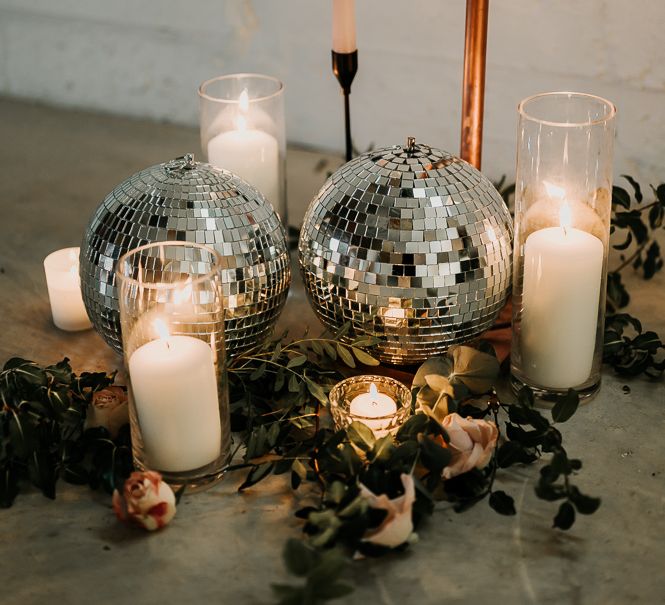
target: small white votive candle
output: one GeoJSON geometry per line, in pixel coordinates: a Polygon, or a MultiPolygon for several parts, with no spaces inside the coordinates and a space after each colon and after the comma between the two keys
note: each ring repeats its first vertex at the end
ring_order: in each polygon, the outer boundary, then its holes
{"type": "Polygon", "coordinates": [[[352,419],[360,421],[371,429],[377,437],[384,436],[388,433],[387,427],[397,411],[397,404],[389,395],[378,392],[377,386],[373,383],[371,383],[369,392],[357,396],[350,402],[349,413],[352,419]]]}
{"type": "Polygon", "coordinates": [[[58,328],[68,331],[76,331],[88,329],[91,325],[82,298],[79,274],[79,258],[80,248],[72,247],[55,251],[47,256],[44,260],[44,268],[53,321],[58,328]]]}

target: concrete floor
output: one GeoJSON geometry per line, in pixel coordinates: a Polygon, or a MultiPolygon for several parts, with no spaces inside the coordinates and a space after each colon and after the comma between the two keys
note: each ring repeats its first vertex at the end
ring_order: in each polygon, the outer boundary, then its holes
{"type": "MultiPolygon", "coordinates": [[[[554,508],[536,499],[532,491],[538,467],[521,470],[499,480],[503,487],[516,497],[518,516],[500,518],[485,503],[460,516],[445,507],[433,517],[419,544],[403,555],[355,564],[353,572],[358,589],[345,603],[562,604],[665,603],[665,460],[661,451],[665,426],[665,386],[643,380],[631,381],[631,393],[622,393],[623,382],[607,372],[599,396],[562,428],[570,455],[583,458],[584,468],[577,482],[585,492],[603,497],[603,505],[593,517],[581,518],[568,534],[549,529],[554,508]]],[[[12,509],[0,512],[0,601],[5,605],[26,605],[50,602],[147,605],[167,603],[270,603],[270,583],[286,580],[280,554],[285,540],[299,532],[289,489],[280,478],[272,479],[240,496],[235,492],[240,478],[231,476],[214,489],[185,498],[170,529],[148,536],[117,524],[107,496],[60,483],[57,501],[51,502],[34,492],[21,495],[12,509]]],[[[140,168],[198,149],[198,133],[188,128],[36,106],[0,99],[0,315],[0,362],[15,354],[45,363],[69,356],[76,371],[118,368],[121,362],[93,331],[75,334],[57,331],[51,324],[42,267],[43,256],[54,249],[78,244],[90,213],[115,184],[140,168]]],[[[296,222],[325,177],[319,163],[334,166],[336,159],[296,150],[289,153],[290,217],[296,222]]],[[[665,317],[662,312],[665,277],[662,273],[649,283],[631,282],[634,309],[648,328],[665,335],[665,317]]],[[[283,326],[319,328],[296,279],[282,320],[283,326]]]]}

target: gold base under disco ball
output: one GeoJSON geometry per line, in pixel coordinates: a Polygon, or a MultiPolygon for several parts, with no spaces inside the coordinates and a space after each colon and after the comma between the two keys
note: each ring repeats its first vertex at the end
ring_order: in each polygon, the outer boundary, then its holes
{"type": "Polygon", "coordinates": [[[306,212],[299,243],[300,268],[313,309],[326,327],[335,330],[350,321],[353,329],[344,337],[348,341],[364,335],[379,337],[376,355],[385,363],[414,364],[446,351],[451,345],[470,341],[489,328],[506,301],[511,283],[512,221],[501,196],[489,180],[470,164],[448,153],[408,139],[406,146],[392,146],[365,153],[341,167],[328,179],[306,212]]]}
{"type": "Polygon", "coordinates": [[[248,183],[229,172],[195,160],[189,155],[148,168],[133,175],[109,193],[94,213],[86,230],[80,253],[80,272],[83,297],[88,314],[95,328],[110,346],[122,354],[117,285],[115,281],[115,263],[128,250],[150,243],[162,241],[185,241],[208,245],[223,256],[222,284],[226,309],[225,320],[226,353],[231,357],[262,342],[270,336],[287,297],[291,276],[286,235],[280,218],[266,199],[248,183]]]}

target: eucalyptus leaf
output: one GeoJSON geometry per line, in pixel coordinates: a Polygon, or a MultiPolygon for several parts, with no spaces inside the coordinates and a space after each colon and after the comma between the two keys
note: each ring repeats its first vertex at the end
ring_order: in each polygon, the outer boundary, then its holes
{"type": "Polygon", "coordinates": [[[421,448],[421,457],[424,463],[429,469],[439,473],[450,463],[452,456],[450,450],[447,448],[443,447],[433,440],[427,437],[421,437],[419,441],[421,448]]]}
{"type": "Polygon", "coordinates": [[[362,350],[356,347],[352,347],[352,351],[357,360],[365,365],[372,366],[376,366],[380,365],[380,362],[369,354],[362,350]]]}
{"type": "Polygon", "coordinates": [[[259,482],[268,476],[272,471],[274,467],[274,463],[265,463],[254,467],[250,470],[243,483],[239,486],[238,491],[241,492],[259,482]]]}
{"type": "Polygon", "coordinates": [[[416,388],[426,386],[427,384],[426,376],[431,375],[449,378],[453,371],[453,361],[447,357],[432,357],[423,363],[418,369],[412,382],[412,388],[416,388]]]}
{"type": "Polygon", "coordinates": [[[500,514],[510,516],[516,514],[513,498],[501,490],[491,492],[489,500],[490,507],[500,514]]]}
{"type": "Polygon", "coordinates": [[[329,342],[325,341],[322,343],[324,350],[325,354],[329,357],[334,361],[337,359],[337,353],[335,347],[332,346],[329,342]]]}
{"type": "Polygon", "coordinates": [[[305,381],[308,389],[311,394],[320,402],[324,405],[328,405],[328,399],[326,395],[321,386],[309,378],[305,377],[305,381]]]}
{"type": "Polygon", "coordinates": [[[575,511],[572,505],[568,501],[564,501],[560,506],[557,514],[554,519],[553,526],[554,527],[564,530],[568,530],[574,524],[575,518],[575,511]]]}
{"type": "Polygon", "coordinates": [[[287,369],[292,369],[304,365],[307,361],[307,356],[301,354],[290,359],[287,365],[287,369]]]}
{"type": "Polygon", "coordinates": [[[376,441],[374,434],[368,426],[361,422],[357,421],[353,421],[348,427],[347,432],[349,438],[351,442],[362,450],[366,452],[372,449],[376,441]]]}
{"type": "Polygon", "coordinates": [[[579,404],[579,395],[573,389],[569,389],[566,394],[558,397],[552,409],[552,417],[555,422],[565,422],[573,416],[577,409],[579,404]]]}
{"type": "Polygon", "coordinates": [[[352,355],[346,347],[342,344],[338,343],[336,347],[337,352],[339,356],[346,365],[352,368],[356,368],[356,365],[352,355]]]}
{"type": "Polygon", "coordinates": [[[371,461],[378,461],[387,462],[393,454],[395,447],[391,436],[387,435],[378,439],[375,443],[370,454],[371,461]]]}
{"type": "Polygon", "coordinates": [[[313,560],[312,551],[305,546],[301,540],[289,538],[284,546],[283,557],[289,571],[296,576],[305,576],[311,568],[313,560]]]}
{"type": "Polygon", "coordinates": [[[587,515],[594,514],[601,504],[600,498],[598,498],[587,496],[581,493],[577,487],[573,486],[570,492],[570,499],[579,513],[587,515]]]}
{"type": "Polygon", "coordinates": [[[448,351],[448,355],[453,357],[453,371],[450,377],[451,384],[462,383],[474,394],[481,394],[487,392],[494,384],[499,375],[500,365],[496,357],[467,346],[457,346],[448,351]]]}
{"type": "Polygon", "coordinates": [[[289,380],[288,387],[289,392],[294,393],[295,393],[299,392],[300,388],[300,381],[298,375],[292,373],[290,376],[289,380]]]}

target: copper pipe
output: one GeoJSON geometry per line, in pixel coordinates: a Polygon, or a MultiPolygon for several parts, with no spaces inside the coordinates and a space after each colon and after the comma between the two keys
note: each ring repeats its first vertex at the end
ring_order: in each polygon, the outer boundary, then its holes
{"type": "Polygon", "coordinates": [[[460,156],[479,170],[481,166],[485,78],[488,15],[489,9],[489,0],[467,0],[465,40],[462,111],[460,156]]]}

